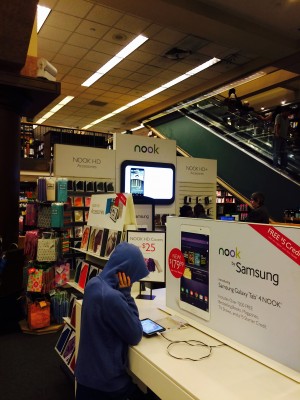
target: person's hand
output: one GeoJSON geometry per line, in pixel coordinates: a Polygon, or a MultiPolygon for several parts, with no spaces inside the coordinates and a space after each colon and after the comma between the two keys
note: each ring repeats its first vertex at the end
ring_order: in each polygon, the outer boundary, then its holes
{"type": "Polygon", "coordinates": [[[123,272],[118,272],[119,287],[120,289],[130,287],[131,285],[131,281],[129,276],[125,276],[127,275],[123,272]]]}

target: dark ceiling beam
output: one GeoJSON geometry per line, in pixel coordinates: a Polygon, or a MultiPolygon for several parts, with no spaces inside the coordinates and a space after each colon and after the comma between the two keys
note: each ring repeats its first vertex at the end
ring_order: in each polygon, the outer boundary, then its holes
{"type": "Polygon", "coordinates": [[[29,45],[37,8],[38,0],[2,0],[0,3],[0,13],[1,17],[0,32],[0,70],[4,70],[12,72],[19,72],[25,64],[29,45]]]}

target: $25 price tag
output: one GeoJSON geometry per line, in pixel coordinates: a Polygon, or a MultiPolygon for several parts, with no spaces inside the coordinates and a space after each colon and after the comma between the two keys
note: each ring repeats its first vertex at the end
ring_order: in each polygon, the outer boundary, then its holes
{"type": "Polygon", "coordinates": [[[145,243],[142,243],[141,248],[147,252],[154,252],[156,250],[155,245],[155,244],[147,242],[143,242],[145,243]]]}

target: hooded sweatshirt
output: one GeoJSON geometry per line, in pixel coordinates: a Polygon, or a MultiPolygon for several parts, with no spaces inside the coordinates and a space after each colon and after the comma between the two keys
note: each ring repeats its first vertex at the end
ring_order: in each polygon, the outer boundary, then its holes
{"type": "Polygon", "coordinates": [[[142,337],[142,328],[137,307],[131,295],[131,287],[120,289],[117,273],[120,271],[125,273],[133,283],[147,276],[149,272],[146,267],[143,255],[138,247],[123,241],[117,246],[100,274],[89,281],[85,288],[82,308],[80,341],[75,373],[77,381],[82,385],[105,392],[113,392],[121,390],[127,387],[131,380],[127,373],[128,361],[128,346],[138,344],[142,337]]]}

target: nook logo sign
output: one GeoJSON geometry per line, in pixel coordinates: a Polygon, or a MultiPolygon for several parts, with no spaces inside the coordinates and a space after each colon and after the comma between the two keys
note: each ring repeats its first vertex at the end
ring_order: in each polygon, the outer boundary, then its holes
{"type": "Polygon", "coordinates": [[[262,269],[243,265],[241,261],[240,262],[241,256],[240,251],[237,247],[234,249],[226,249],[219,247],[219,255],[233,258],[231,265],[234,269],[236,273],[251,277],[251,278],[255,278],[263,280],[269,281],[275,286],[279,286],[279,274],[270,271],[266,271],[262,269]]]}
{"type": "Polygon", "coordinates": [[[223,255],[223,256],[235,258],[240,259],[240,249],[239,251],[237,247],[234,249],[229,249],[219,248],[219,255],[223,255]]]}
{"type": "Polygon", "coordinates": [[[157,145],[155,143],[154,146],[145,146],[135,145],[134,150],[134,152],[145,153],[155,154],[159,154],[159,147],[155,146],[157,145]]]}

